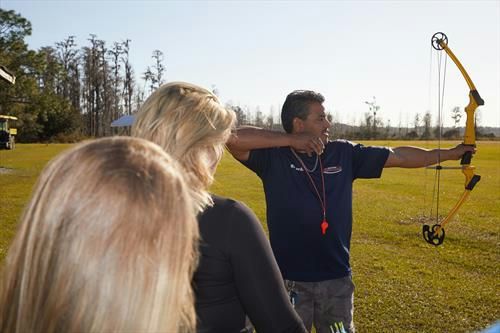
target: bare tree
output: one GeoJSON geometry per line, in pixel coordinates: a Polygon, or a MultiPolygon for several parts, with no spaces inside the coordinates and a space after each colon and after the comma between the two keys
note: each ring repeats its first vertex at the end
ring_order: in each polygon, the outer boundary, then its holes
{"type": "Polygon", "coordinates": [[[240,126],[248,124],[248,119],[246,114],[242,108],[238,105],[234,105],[230,102],[228,102],[225,107],[235,112],[237,121],[237,125],[240,126]]]}
{"type": "Polygon", "coordinates": [[[102,117],[104,106],[104,77],[106,74],[106,68],[103,61],[103,54],[105,51],[104,41],[96,38],[96,35],[91,34],[89,40],[92,46],[88,47],[85,47],[83,51],[84,73],[84,87],[85,115],[87,127],[86,131],[87,135],[96,137],[102,135],[102,117]]]}
{"type": "Polygon", "coordinates": [[[369,105],[369,109],[372,114],[373,114],[372,121],[372,133],[373,137],[376,137],[377,135],[377,126],[380,122],[381,121],[377,120],[377,113],[380,108],[380,106],[376,104],[376,98],[377,97],[373,96],[372,101],[365,101],[365,104],[369,105]]]}
{"type": "Polygon", "coordinates": [[[111,129],[110,125],[113,120],[112,115],[114,103],[113,79],[109,64],[107,60],[108,51],[104,42],[99,45],[100,64],[99,62],[102,81],[102,97],[103,101],[102,106],[101,117],[99,122],[100,128],[98,128],[98,136],[105,136],[111,134],[111,129]]]}
{"type": "Polygon", "coordinates": [[[456,106],[452,109],[451,114],[451,118],[452,118],[454,122],[454,126],[455,128],[458,127],[458,123],[459,124],[462,117],[461,108],[457,106],[456,106]]]}
{"type": "Polygon", "coordinates": [[[164,83],[164,78],[165,68],[163,65],[164,58],[163,53],[159,50],[154,50],[152,56],[154,63],[151,68],[149,65],[146,70],[143,74],[143,79],[148,83],[149,81],[149,92],[151,93],[164,83]]]}
{"type": "Polygon", "coordinates": [[[159,50],[154,50],[152,56],[154,63],[153,67],[155,71],[155,80],[158,88],[160,86],[164,83],[164,78],[165,70],[166,70],[163,64],[164,58],[164,53],[159,50]]]}
{"type": "Polygon", "coordinates": [[[421,115],[418,113],[416,113],[414,119],[414,131],[417,136],[418,136],[420,127],[421,125],[421,115]]]}
{"type": "Polygon", "coordinates": [[[63,74],[63,70],[58,58],[57,54],[55,49],[51,47],[43,47],[39,49],[39,53],[43,58],[43,62],[44,66],[42,70],[38,73],[37,79],[39,88],[43,91],[59,95],[61,88],[60,89],[63,74]]]}
{"type": "Polygon", "coordinates": [[[129,60],[129,56],[130,44],[131,40],[127,39],[126,41],[122,42],[123,51],[121,59],[124,66],[125,73],[124,75],[123,94],[125,105],[125,110],[128,115],[132,114],[132,99],[133,99],[135,83],[133,70],[129,60]]]}
{"type": "Polygon", "coordinates": [[[80,52],[76,47],[75,36],[70,36],[61,42],[56,43],[57,54],[59,63],[62,65],[63,71],[63,75],[61,78],[59,86],[59,94],[69,101],[77,113],[80,113],[81,84],[80,71],[80,52]]]}
{"type": "Polygon", "coordinates": [[[397,132],[399,133],[397,135],[399,139],[400,138],[402,137],[402,116],[400,111],[399,115],[398,128],[397,132]]]}
{"type": "MultiPolygon", "coordinates": [[[[442,138],[443,134],[443,126],[442,122],[439,117],[436,120],[434,129],[433,130],[433,134],[435,138],[440,139],[442,138]]],[[[429,113],[430,113],[430,111],[426,111],[429,113]]]]}
{"type": "Polygon", "coordinates": [[[138,86],[134,93],[135,106],[135,110],[139,110],[143,103],[145,99],[145,91],[139,87],[138,86]]]}
{"type": "Polygon", "coordinates": [[[123,53],[122,44],[115,42],[112,48],[108,50],[108,54],[110,58],[110,62],[111,84],[113,93],[112,96],[112,107],[110,115],[112,120],[116,119],[122,115],[120,92],[122,89],[122,85],[123,81],[121,73],[121,63],[120,59],[123,53]]]}
{"type": "Polygon", "coordinates": [[[255,112],[255,118],[254,125],[258,127],[264,127],[264,119],[262,111],[261,111],[259,106],[257,106],[255,112]]]}
{"type": "Polygon", "coordinates": [[[70,64],[75,61],[78,52],[75,48],[76,44],[74,40],[75,36],[70,36],[61,42],[57,42],[56,45],[58,56],[59,61],[63,68],[63,76],[61,81],[60,86],[62,90],[60,93],[64,98],[69,99],[70,84],[69,83],[69,74],[70,64]]]}
{"type": "Polygon", "coordinates": [[[429,111],[427,111],[424,116],[422,121],[423,123],[423,132],[421,138],[424,139],[429,139],[431,136],[431,119],[432,119],[431,115],[429,111]]]}
{"type": "Polygon", "coordinates": [[[266,127],[270,129],[273,129],[274,125],[274,108],[275,107],[271,106],[268,114],[265,120],[266,127]]]}

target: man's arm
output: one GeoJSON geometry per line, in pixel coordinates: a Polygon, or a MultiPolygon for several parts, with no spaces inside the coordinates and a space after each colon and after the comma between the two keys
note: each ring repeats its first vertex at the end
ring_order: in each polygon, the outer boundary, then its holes
{"type": "Polygon", "coordinates": [[[241,161],[247,161],[251,150],[256,149],[276,147],[290,146],[298,151],[307,153],[310,155],[314,152],[321,154],[324,148],[324,145],[320,138],[305,134],[291,134],[283,132],[274,131],[263,129],[256,127],[241,127],[232,133],[226,145],[231,154],[237,159],[241,161]]]}
{"type": "Polygon", "coordinates": [[[461,144],[460,144],[455,147],[448,149],[434,149],[430,150],[416,147],[407,146],[397,147],[392,149],[386,162],[384,167],[392,167],[415,168],[423,167],[435,164],[439,161],[456,160],[460,159],[464,154],[466,152],[470,151],[475,154],[475,147],[461,144]]]}

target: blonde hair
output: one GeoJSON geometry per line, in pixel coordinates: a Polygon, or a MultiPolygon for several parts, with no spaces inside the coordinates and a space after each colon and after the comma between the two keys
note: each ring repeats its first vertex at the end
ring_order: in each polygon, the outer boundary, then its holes
{"type": "Polygon", "coordinates": [[[136,116],[135,122],[132,128],[132,135],[152,141],[158,144],[167,152],[179,161],[186,171],[190,187],[197,204],[198,211],[202,211],[207,206],[213,204],[207,188],[212,184],[216,166],[222,157],[224,146],[236,121],[236,117],[233,111],[225,109],[219,102],[217,97],[208,90],[192,84],[181,82],[174,82],[164,85],[157,89],[145,102],[136,116]]]}
{"type": "Polygon", "coordinates": [[[0,332],[100,332],[109,331],[148,332],[181,332],[194,330],[196,322],[193,297],[190,283],[196,262],[198,230],[195,213],[186,184],[174,160],[154,144],[140,139],[117,137],[93,141],[79,145],[55,158],[42,172],[31,199],[24,212],[17,234],[6,259],[0,295],[0,332]]]}

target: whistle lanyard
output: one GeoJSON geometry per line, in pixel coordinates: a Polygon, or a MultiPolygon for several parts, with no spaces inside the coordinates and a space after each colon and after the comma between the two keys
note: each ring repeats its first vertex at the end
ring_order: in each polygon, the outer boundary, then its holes
{"type": "Polygon", "coordinates": [[[320,192],[317,187],[311,176],[307,170],[305,164],[295,151],[291,148],[290,148],[292,152],[299,162],[302,167],[304,172],[308,178],[313,187],[320,202],[323,213],[323,220],[320,226],[321,227],[322,235],[325,235],[328,227],[328,223],[326,217],[326,194],[324,176],[323,172],[323,168],[321,159],[318,155],[322,185],[322,195],[321,197],[320,192]]]}

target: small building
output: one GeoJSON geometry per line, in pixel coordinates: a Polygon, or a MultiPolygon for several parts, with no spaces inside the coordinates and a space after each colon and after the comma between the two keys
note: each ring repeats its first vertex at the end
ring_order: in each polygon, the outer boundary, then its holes
{"type": "Polygon", "coordinates": [[[6,67],[2,66],[0,66],[0,78],[12,84],[15,84],[16,77],[10,72],[8,71],[6,67]]]}

